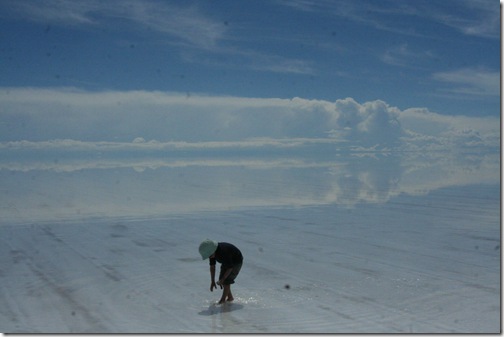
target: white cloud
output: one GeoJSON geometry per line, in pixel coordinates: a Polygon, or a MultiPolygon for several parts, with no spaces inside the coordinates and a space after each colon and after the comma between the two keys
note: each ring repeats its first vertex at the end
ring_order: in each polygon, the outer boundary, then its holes
{"type": "Polygon", "coordinates": [[[205,16],[194,7],[180,7],[164,2],[141,1],[129,0],[127,1],[119,1],[113,4],[115,10],[114,14],[156,31],[177,37],[196,46],[205,48],[206,49],[213,48],[217,42],[222,38],[227,28],[220,22],[215,21],[205,16]]]}
{"type": "Polygon", "coordinates": [[[335,101],[335,108],[339,116],[337,120],[337,127],[331,131],[331,134],[336,137],[360,142],[366,145],[396,145],[402,132],[401,127],[398,121],[398,109],[389,106],[384,102],[379,100],[362,104],[357,103],[354,99],[350,98],[335,101]]]}
{"type": "Polygon", "coordinates": [[[404,145],[411,147],[424,147],[440,149],[449,147],[454,148],[473,148],[478,146],[482,149],[490,149],[493,151],[497,149],[500,143],[500,122],[499,118],[487,117],[448,116],[432,113],[425,109],[417,108],[412,108],[400,112],[398,118],[404,130],[409,130],[404,145]]]}
{"type": "Polygon", "coordinates": [[[297,58],[291,58],[250,49],[225,46],[220,46],[212,49],[210,54],[207,49],[202,52],[199,50],[185,50],[181,55],[184,61],[192,63],[203,64],[209,66],[237,69],[248,68],[255,71],[271,72],[278,73],[304,75],[312,75],[316,73],[315,67],[312,62],[297,58]]]}
{"type": "Polygon", "coordinates": [[[282,56],[227,46],[219,42],[227,39],[228,27],[223,23],[213,19],[201,11],[197,6],[180,3],[176,5],[171,2],[147,0],[114,0],[102,1],[94,0],[82,1],[60,0],[21,1],[13,1],[3,5],[3,9],[8,13],[13,13],[45,25],[59,25],[88,28],[106,27],[111,30],[121,30],[132,31],[144,37],[153,35],[152,31],[160,34],[166,38],[166,43],[176,46],[181,58],[186,62],[203,64],[224,67],[247,67],[254,70],[305,75],[316,73],[312,64],[304,60],[288,58],[282,56]],[[234,63],[222,62],[224,54],[226,60],[235,59],[234,63]]]}
{"type": "Polygon", "coordinates": [[[422,61],[431,59],[435,57],[434,53],[428,50],[416,51],[412,50],[407,44],[401,44],[401,45],[393,47],[385,51],[385,53],[381,56],[381,60],[385,63],[391,65],[404,67],[417,68],[421,67],[417,64],[422,61]]]}
{"type": "Polygon", "coordinates": [[[326,144],[334,145],[338,144],[333,140],[310,140],[304,139],[287,141],[271,140],[264,139],[245,142],[171,143],[148,142],[114,143],[101,142],[97,143],[68,140],[60,140],[45,142],[11,142],[0,144],[0,151],[3,155],[0,165],[0,169],[14,171],[27,172],[35,170],[48,170],[58,172],[71,172],[85,170],[128,168],[133,168],[138,171],[142,171],[146,169],[200,167],[246,167],[251,169],[312,168],[326,168],[335,165],[328,159],[332,156],[315,161],[308,153],[302,154],[301,147],[320,149],[326,144]]]}
{"type": "Polygon", "coordinates": [[[78,25],[93,25],[98,22],[89,14],[99,9],[97,1],[91,1],[79,2],[64,0],[42,0],[40,1],[13,1],[3,4],[4,8],[8,10],[12,10],[16,13],[22,16],[32,20],[41,22],[45,24],[59,24],[75,26],[78,25]]]}
{"type": "Polygon", "coordinates": [[[206,49],[213,48],[218,41],[225,35],[226,27],[222,23],[213,20],[204,15],[195,7],[181,6],[170,3],[157,1],[119,0],[98,1],[94,0],[81,1],[65,0],[41,0],[29,1],[11,1],[3,6],[4,10],[12,12],[34,21],[49,25],[92,26],[106,26],[110,28],[122,23],[133,24],[177,39],[194,47],[206,49]],[[116,20],[111,24],[109,19],[120,19],[121,21],[116,20]]]}
{"type": "Polygon", "coordinates": [[[67,88],[40,89],[32,88],[2,88],[0,94],[0,142],[21,141],[39,142],[66,139],[83,142],[130,143],[137,138],[135,145],[153,147],[161,144],[194,143],[200,147],[225,143],[231,147],[241,147],[266,143],[264,139],[285,141],[281,144],[306,144],[308,139],[316,140],[325,139],[371,148],[377,145],[381,148],[401,148],[411,143],[417,146],[420,139],[445,146],[474,146],[479,142],[481,146],[494,146],[498,145],[499,118],[485,117],[443,116],[424,109],[413,108],[402,111],[379,100],[359,104],[353,98],[339,99],[334,102],[302,99],[251,98],[178,94],[153,91],[128,91],[90,92],[67,88]],[[146,142],[139,142],[142,137],[146,142]]]}
{"type": "Polygon", "coordinates": [[[249,53],[254,58],[251,58],[252,62],[250,67],[255,70],[273,72],[277,73],[304,74],[312,75],[316,73],[314,68],[311,63],[304,60],[298,59],[291,59],[278,56],[274,55],[268,55],[256,53],[249,53]]]}
{"type": "Polygon", "coordinates": [[[71,139],[91,141],[130,141],[137,137],[162,141],[230,141],[260,137],[281,138],[322,136],[326,130],[325,120],[331,120],[335,112],[327,110],[328,104],[323,104],[317,101],[278,99],[263,99],[228,97],[213,97],[197,95],[189,96],[169,93],[136,91],[124,92],[104,92],[96,93],[65,89],[6,89],[1,93],[4,120],[0,127],[2,131],[1,140],[34,140],[71,139]],[[311,123],[312,129],[304,129],[305,123],[311,123]],[[20,119],[23,119],[23,128],[19,127],[20,119]]]}
{"type": "Polygon", "coordinates": [[[446,25],[454,28],[467,35],[489,38],[500,38],[500,7],[497,3],[497,1],[479,0],[457,0],[451,2],[454,9],[462,8],[462,11],[453,10],[448,12],[439,11],[430,13],[433,18],[446,25]]]}
{"type": "Polygon", "coordinates": [[[435,73],[432,77],[436,80],[451,85],[444,89],[444,92],[465,97],[468,95],[478,97],[496,96],[500,95],[500,74],[498,71],[494,71],[483,69],[465,68],[451,71],[435,73]]]}
{"type": "Polygon", "coordinates": [[[333,15],[381,30],[393,32],[397,34],[416,35],[421,35],[425,32],[411,30],[410,26],[401,26],[401,23],[410,17],[433,21],[457,30],[463,34],[468,35],[496,39],[500,37],[500,9],[497,1],[485,0],[458,0],[430,1],[407,1],[401,0],[379,1],[341,1],[333,0],[327,1],[292,0],[288,1],[276,1],[278,3],[303,12],[315,12],[333,15]],[[396,20],[390,18],[402,18],[396,20]]]}

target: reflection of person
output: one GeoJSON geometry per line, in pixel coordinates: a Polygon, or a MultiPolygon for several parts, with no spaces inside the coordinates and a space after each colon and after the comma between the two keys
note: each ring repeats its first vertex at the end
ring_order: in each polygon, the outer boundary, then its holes
{"type": "Polygon", "coordinates": [[[219,285],[223,292],[219,304],[234,300],[231,290],[231,286],[240,271],[243,261],[242,255],[239,249],[230,243],[222,242],[217,242],[212,240],[206,239],[199,245],[199,251],[203,259],[204,260],[209,258],[211,281],[210,292],[219,285]],[[221,263],[221,267],[218,282],[215,282],[215,268],[216,262],[221,263]]]}

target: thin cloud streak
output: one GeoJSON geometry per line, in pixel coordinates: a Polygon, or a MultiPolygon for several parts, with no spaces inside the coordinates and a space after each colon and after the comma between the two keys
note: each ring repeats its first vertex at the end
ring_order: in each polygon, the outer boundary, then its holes
{"type": "Polygon", "coordinates": [[[51,24],[75,26],[88,25],[96,25],[99,23],[89,14],[100,10],[99,4],[95,1],[78,2],[65,0],[42,0],[38,1],[21,1],[11,2],[3,5],[4,9],[4,17],[8,11],[27,19],[49,25],[51,24]]]}
{"type": "Polygon", "coordinates": [[[313,75],[315,71],[312,64],[306,61],[247,49],[229,46],[224,43],[230,39],[228,27],[221,22],[213,19],[206,15],[195,6],[176,6],[170,3],[153,1],[123,0],[111,0],[104,2],[93,0],[82,2],[67,0],[43,0],[39,1],[13,2],[5,7],[6,12],[12,12],[24,18],[47,25],[51,24],[96,29],[100,27],[106,27],[112,30],[117,28],[110,23],[110,19],[116,19],[115,24],[124,25],[126,29],[142,34],[142,30],[156,32],[168,38],[165,42],[178,49],[180,58],[186,62],[223,67],[244,67],[254,70],[277,73],[308,75],[313,75]],[[222,61],[222,56],[231,56],[243,62],[226,63],[222,61]]]}
{"type": "Polygon", "coordinates": [[[87,27],[92,26],[98,27],[102,26],[110,28],[114,27],[109,22],[110,18],[120,19],[129,23],[130,29],[132,24],[178,39],[192,46],[204,49],[212,49],[225,34],[226,28],[223,24],[207,17],[194,7],[179,7],[165,2],[124,0],[95,1],[47,0],[37,1],[11,2],[5,9],[28,19],[45,24],[50,24],[87,27]]]}
{"type": "Polygon", "coordinates": [[[500,95],[500,73],[497,71],[493,71],[482,69],[465,68],[452,71],[435,73],[432,77],[436,80],[453,86],[442,90],[444,92],[456,95],[462,95],[465,97],[468,95],[475,97],[479,97],[496,96],[500,95]]]}
{"type": "Polygon", "coordinates": [[[419,51],[414,51],[405,43],[398,46],[393,47],[385,51],[381,58],[384,63],[395,66],[422,69],[421,62],[434,59],[436,57],[433,52],[427,50],[419,51]]]}
{"type": "Polygon", "coordinates": [[[455,29],[465,35],[496,39],[500,38],[500,13],[496,9],[495,3],[487,0],[446,0],[436,4],[431,1],[415,1],[393,0],[377,2],[372,0],[366,3],[349,1],[322,1],[296,0],[282,1],[278,0],[278,4],[300,11],[323,13],[345,18],[364,25],[370,26],[376,29],[402,35],[425,36],[423,32],[417,31],[391,23],[390,17],[402,18],[415,17],[436,22],[455,29]],[[365,12],[361,9],[365,7],[365,12]]]}
{"type": "Polygon", "coordinates": [[[185,49],[181,56],[184,61],[190,63],[200,64],[208,66],[226,68],[231,68],[243,70],[244,68],[257,71],[288,74],[307,75],[315,75],[317,72],[312,62],[297,58],[291,58],[252,50],[252,49],[224,46],[220,46],[209,51],[207,50],[202,51],[189,48],[185,49]]]}
{"type": "Polygon", "coordinates": [[[471,14],[469,18],[468,15],[457,15],[452,11],[446,12],[444,13],[440,11],[436,12],[430,12],[429,14],[433,19],[438,21],[441,23],[456,29],[466,35],[473,36],[496,39],[500,38],[500,12],[493,1],[483,0],[458,0],[456,1],[452,1],[452,8],[455,9],[459,7],[471,14]]]}

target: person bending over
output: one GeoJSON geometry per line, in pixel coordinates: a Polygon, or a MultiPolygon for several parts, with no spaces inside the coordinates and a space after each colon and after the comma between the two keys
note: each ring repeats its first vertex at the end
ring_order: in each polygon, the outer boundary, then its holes
{"type": "Polygon", "coordinates": [[[232,244],[224,242],[217,242],[206,238],[200,245],[199,250],[203,260],[209,258],[211,281],[210,292],[219,285],[223,292],[219,304],[223,304],[227,301],[229,302],[234,300],[231,290],[231,284],[234,284],[242,266],[243,261],[243,257],[239,249],[232,244]],[[215,270],[216,262],[221,263],[221,267],[218,281],[215,283],[215,270]]]}

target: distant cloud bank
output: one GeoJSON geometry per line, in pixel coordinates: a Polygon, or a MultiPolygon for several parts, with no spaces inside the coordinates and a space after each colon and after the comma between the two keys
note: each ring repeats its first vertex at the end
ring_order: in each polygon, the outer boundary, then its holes
{"type": "Polygon", "coordinates": [[[1,88],[0,93],[0,149],[36,147],[70,147],[123,148],[127,146],[138,149],[194,148],[207,149],[212,148],[291,147],[316,141],[356,147],[403,150],[428,149],[469,149],[477,147],[495,150],[499,147],[500,131],[500,121],[498,117],[483,117],[449,116],[432,112],[425,108],[412,108],[401,110],[380,100],[360,103],[352,98],[339,99],[334,102],[299,98],[286,99],[213,96],[150,91],[114,91],[96,92],[84,91],[73,88],[1,88]]]}

